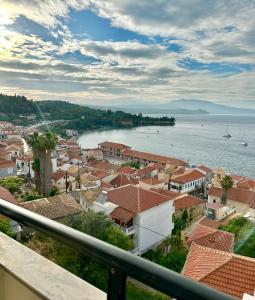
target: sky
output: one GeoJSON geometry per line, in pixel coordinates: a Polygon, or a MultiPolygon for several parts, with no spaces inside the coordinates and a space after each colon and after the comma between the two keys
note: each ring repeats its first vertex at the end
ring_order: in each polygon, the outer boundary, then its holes
{"type": "Polygon", "coordinates": [[[58,99],[84,104],[110,105],[124,103],[134,104],[140,102],[162,103],[177,99],[195,99],[210,100],[232,105],[242,103],[246,105],[255,104],[255,0],[99,0],[0,0],[0,92],[7,94],[21,94],[35,100],[58,99]]]}

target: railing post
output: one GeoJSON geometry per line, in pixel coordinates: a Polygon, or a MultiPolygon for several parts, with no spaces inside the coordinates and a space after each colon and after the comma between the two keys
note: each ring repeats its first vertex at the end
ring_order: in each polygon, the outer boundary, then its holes
{"type": "Polygon", "coordinates": [[[113,267],[109,270],[108,287],[107,296],[107,300],[125,300],[126,298],[126,275],[120,271],[120,270],[113,267]]]}

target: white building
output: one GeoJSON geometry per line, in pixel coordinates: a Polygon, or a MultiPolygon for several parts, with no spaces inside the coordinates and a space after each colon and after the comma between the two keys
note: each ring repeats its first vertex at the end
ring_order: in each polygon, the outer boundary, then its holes
{"type": "Polygon", "coordinates": [[[206,175],[202,173],[195,169],[191,170],[189,170],[184,173],[180,175],[174,176],[171,181],[171,190],[176,192],[183,193],[188,193],[194,195],[196,195],[204,192],[204,185],[206,182],[206,175]]]}
{"type": "Polygon", "coordinates": [[[105,213],[110,215],[115,222],[123,231],[126,235],[132,237],[135,247],[133,253],[140,255],[157,246],[170,236],[174,227],[172,216],[174,212],[173,200],[170,200],[168,196],[162,195],[158,193],[144,189],[131,185],[127,185],[110,191],[97,199],[97,202],[94,203],[94,211],[104,211],[105,213]]]}

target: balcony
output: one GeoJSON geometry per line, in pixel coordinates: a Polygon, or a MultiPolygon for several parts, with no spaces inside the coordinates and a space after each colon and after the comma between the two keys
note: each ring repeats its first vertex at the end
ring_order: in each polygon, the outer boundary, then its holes
{"type": "Polygon", "coordinates": [[[128,228],[118,225],[119,228],[128,236],[134,234],[135,234],[136,230],[135,232],[135,226],[127,227],[128,228]]]}
{"type": "Polygon", "coordinates": [[[234,300],[231,296],[224,294],[204,285],[186,278],[179,274],[111,245],[59,223],[38,215],[29,211],[0,199],[0,213],[26,226],[30,227],[47,235],[75,249],[81,253],[91,257],[106,265],[109,271],[108,287],[108,291],[107,295],[93,286],[73,275],[29,249],[1,233],[0,238],[0,300],[37,300],[42,299],[55,300],[59,299],[64,300],[70,299],[75,300],[87,299],[88,300],[104,299],[111,300],[126,300],[125,291],[127,278],[130,277],[166,294],[173,298],[187,300],[193,299],[200,300],[234,300]]]}

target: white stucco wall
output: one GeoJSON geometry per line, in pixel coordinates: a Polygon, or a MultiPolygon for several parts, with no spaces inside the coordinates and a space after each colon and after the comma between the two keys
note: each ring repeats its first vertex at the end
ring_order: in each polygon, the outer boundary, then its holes
{"type": "Polygon", "coordinates": [[[137,244],[138,249],[141,254],[155,245],[166,239],[166,237],[170,236],[173,228],[172,218],[173,208],[173,201],[169,201],[157,206],[152,208],[141,213],[136,215],[134,222],[136,224],[137,244]]]}

